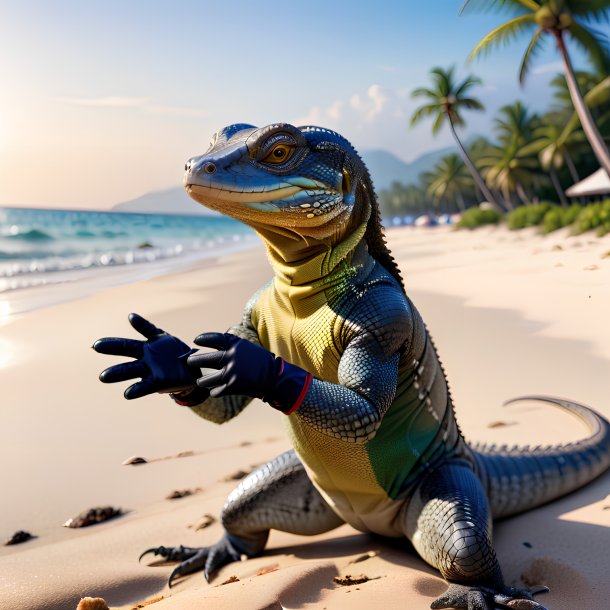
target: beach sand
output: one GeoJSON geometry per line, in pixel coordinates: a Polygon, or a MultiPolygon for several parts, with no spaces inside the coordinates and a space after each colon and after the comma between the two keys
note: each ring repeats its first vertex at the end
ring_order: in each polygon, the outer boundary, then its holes
{"type": "MultiPolygon", "coordinates": [[[[273,531],[265,556],[224,567],[209,586],[200,573],[182,580],[170,592],[165,585],[172,568],[147,558],[139,565],[136,558],[145,549],[159,544],[201,546],[215,542],[222,534],[218,520],[198,532],[192,527],[205,513],[217,518],[237,470],[247,471],[289,448],[279,414],[257,400],[232,422],[216,427],[159,395],[131,402],[122,399],[122,384],[104,386],[96,379],[101,369],[116,360],[93,353],[89,346],[100,336],[133,336],[125,315],[134,310],[187,341],[205,330],[223,330],[238,321],[246,299],[272,275],[261,246],[202,263],[202,267],[100,292],[87,298],[39,310],[14,319],[0,329],[3,401],[0,485],[3,491],[0,536],[7,537],[22,528],[38,537],[22,545],[0,548],[0,608],[15,610],[74,610],[82,596],[103,597],[112,608],[130,609],[146,599],[164,598],[150,606],[155,609],[294,608],[426,608],[446,587],[436,572],[421,561],[404,541],[390,541],[356,532],[347,525],[318,537],[299,537],[273,531]],[[92,506],[120,506],[126,514],[106,523],[78,530],[60,527],[65,520],[92,506]],[[334,577],[366,575],[369,581],[349,586],[335,584],[334,577]],[[149,464],[122,467],[123,460],[134,455],[145,457],[149,464]],[[164,499],[171,491],[193,489],[195,494],[178,500],[164,499]]],[[[586,428],[569,415],[532,401],[502,408],[503,400],[530,393],[563,396],[591,405],[610,418],[610,257],[610,239],[557,233],[543,239],[532,230],[510,232],[501,227],[457,232],[444,228],[388,230],[388,241],[404,273],[407,290],[430,328],[447,371],[460,424],[468,439],[511,444],[547,444],[575,440],[588,434],[586,428]]],[[[546,584],[552,591],[538,599],[552,610],[596,609],[609,606],[608,551],[610,541],[610,475],[606,474],[585,488],[557,502],[496,524],[495,546],[508,583],[546,584]]]]}

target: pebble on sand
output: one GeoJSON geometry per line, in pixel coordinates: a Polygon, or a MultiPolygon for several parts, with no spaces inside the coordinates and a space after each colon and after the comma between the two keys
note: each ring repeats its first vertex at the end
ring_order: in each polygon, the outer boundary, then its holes
{"type": "Polygon", "coordinates": [[[122,465],[134,465],[145,464],[149,462],[144,458],[139,456],[138,456],[133,456],[129,458],[122,462],[122,465]]]}
{"type": "Polygon", "coordinates": [[[122,510],[109,506],[104,507],[95,507],[81,513],[77,516],[69,519],[64,523],[64,527],[75,528],[87,527],[88,526],[103,522],[112,518],[117,517],[123,514],[122,510]]]}
{"type": "Polygon", "coordinates": [[[19,530],[13,534],[10,538],[5,541],[5,546],[20,544],[30,540],[34,538],[29,532],[23,530],[19,530]]]}
{"type": "Polygon", "coordinates": [[[81,599],[76,609],[77,610],[110,610],[109,607],[104,599],[99,597],[95,598],[90,597],[86,597],[81,599]]]}

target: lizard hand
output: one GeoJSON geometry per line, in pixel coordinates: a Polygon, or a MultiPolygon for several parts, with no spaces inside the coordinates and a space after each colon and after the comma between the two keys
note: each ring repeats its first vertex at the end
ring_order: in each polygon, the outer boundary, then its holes
{"type": "Polygon", "coordinates": [[[124,392],[125,399],[133,399],[157,392],[163,393],[188,391],[196,388],[195,383],[201,372],[189,366],[186,359],[196,351],[177,338],[165,332],[137,314],[133,313],[129,315],[129,321],[133,328],[145,337],[146,341],[124,338],[105,337],[94,342],[93,349],[99,353],[135,358],[135,360],[109,367],[100,374],[100,380],[105,383],[113,383],[132,379],[141,378],[141,381],[130,386],[124,392]]]}
{"type": "Polygon", "coordinates": [[[189,357],[188,362],[191,366],[216,370],[201,377],[197,380],[198,387],[208,389],[212,397],[231,395],[243,395],[262,399],[273,407],[287,414],[296,410],[301,403],[310,385],[312,376],[304,370],[277,357],[269,351],[251,342],[227,333],[205,333],[199,336],[193,341],[199,346],[212,348],[218,351],[202,354],[198,353],[189,357]]]}

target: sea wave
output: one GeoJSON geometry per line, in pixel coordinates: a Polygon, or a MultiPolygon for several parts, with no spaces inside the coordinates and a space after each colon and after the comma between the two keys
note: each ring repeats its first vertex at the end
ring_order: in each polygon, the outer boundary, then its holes
{"type": "Polygon", "coordinates": [[[73,277],[83,278],[97,269],[122,268],[138,265],[170,264],[215,253],[240,244],[253,236],[253,231],[231,219],[209,217],[60,210],[4,208],[0,210],[0,292],[60,282],[73,277]]]}
{"type": "Polygon", "coordinates": [[[55,238],[50,234],[42,230],[38,229],[31,229],[22,232],[18,231],[14,232],[9,232],[2,236],[6,239],[13,240],[20,240],[37,242],[44,241],[54,240],[55,238]]]}

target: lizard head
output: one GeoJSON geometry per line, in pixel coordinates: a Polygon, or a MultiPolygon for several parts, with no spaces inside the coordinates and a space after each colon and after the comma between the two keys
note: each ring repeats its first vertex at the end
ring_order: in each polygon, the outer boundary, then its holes
{"type": "Polygon", "coordinates": [[[245,124],[231,125],[215,133],[205,154],[190,158],[185,167],[184,186],[189,195],[199,203],[251,225],[291,229],[302,235],[308,235],[333,221],[332,225],[345,224],[356,204],[358,185],[367,172],[356,151],[346,139],[332,131],[314,126],[296,127],[283,122],[260,128],[245,124]]]}

